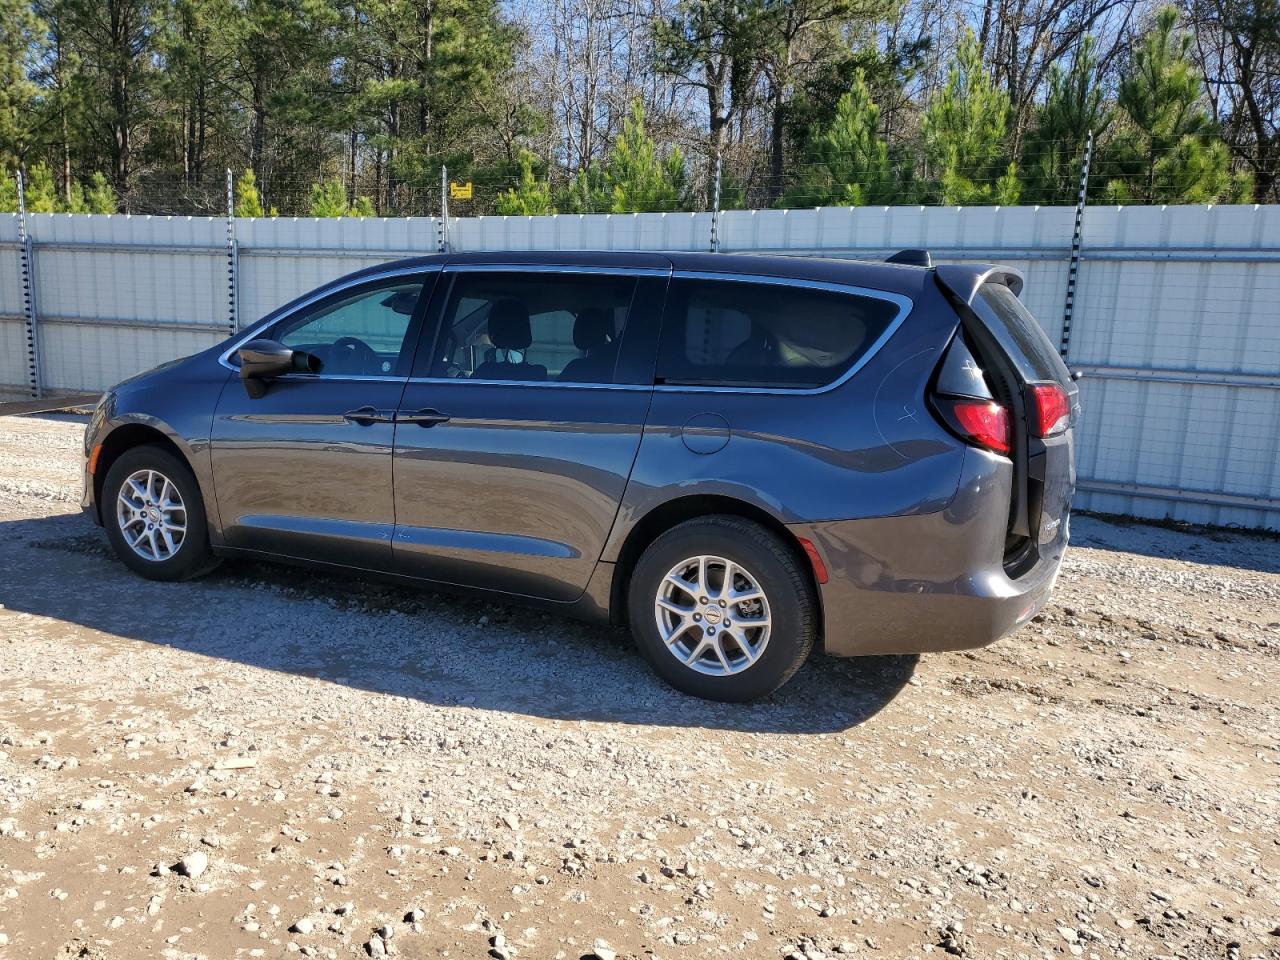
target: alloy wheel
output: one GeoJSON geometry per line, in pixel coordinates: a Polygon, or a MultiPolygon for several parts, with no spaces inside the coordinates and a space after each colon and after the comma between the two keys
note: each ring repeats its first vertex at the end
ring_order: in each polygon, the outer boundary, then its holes
{"type": "Polygon", "coordinates": [[[160,562],[172,559],[180,549],[185,538],[187,518],[186,508],[177,486],[167,477],[154,469],[141,469],[129,475],[121,486],[118,494],[116,514],[119,527],[125,541],[137,555],[150,562],[160,562]]]}
{"type": "Polygon", "coordinates": [[[771,630],[769,602],[759,582],[743,565],[718,556],[700,555],[683,561],[672,568],[661,581],[655,598],[654,611],[659,633],[669,652],[687,668],[712,676],[726,676],[742,672],[757,662],[767,646],[771,630]]]}

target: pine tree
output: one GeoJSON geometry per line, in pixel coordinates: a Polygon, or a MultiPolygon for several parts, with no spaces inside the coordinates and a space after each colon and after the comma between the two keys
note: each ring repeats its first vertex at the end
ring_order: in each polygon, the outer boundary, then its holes
{"type": "Polygon", "coordinates": [[[556,191],[553,201],[554,208],[562,212],[577,214],[585,214],[609,212],[612,200],[604,172],[599,165],[594,164],[577,171],[571,180],[561,189],[556,191]]]}
{"type": "Polygon", "coordinates": [[[808,207],[830,205],[856,205],[888,202],[892,197],[894,187],[887,145],[878,135],[880,110],[872,100],[863,72],[859,70],[850,89],[838,99],[834,118],[827,130],[811,138],[805,151],[806,163],[797,180],[785,194],[782,204],[793,207],[808,207]]]}
{"type": "Polygon", "coordinates": [[[77,214],[89,214],[83,186],[79,181],[71,183],[66,193],[66,197],[63,202],[59,204],[59,212],[77,214]]]}
{"type": "Polygon", "coordinates": [[[945,86],[937,94],[922,117],[921,128],[929,171],[939,184],[929,191],[929,198],[945,204],[1016,203],[1020,192],[1016,166],[1006,158],[1006,134],[1010,111],[1008,95],[996,88],[984,71],[978,46],[972,30],[966,30],[961,40],[945,86]]]}
{"type": "Polygon", "coordinates": [[[100,172],[95,172],[91,175],[89,188],[85,195],[85,212],[93,214],[113,214],[118,212],[118,199],[114,189],[104,174],[100,172]]]}
{"type": "Polygon", "coordinates": [[[683,153],[674,147],[664,159],[658,156],[656,145],[645,129],[645,114],[639,99],[632,102],[630,114],[606,161],[605,176],[610,193],[610,213],[670,211],[679,209],[685,178],[683,153]]]}
{"type": "Polygon", "coordinates": [[[0,168],[16,164],[29,140],[38,91],[28,76],[27,65],[40,56],[46,26],[40,22],[28,0],[0,0],[0,168]]]}
{"type": "Polygon", "coordinates": [[[1105,191],[1113,202],[1174,203],[1198,203],[1232,197],[1247,189],[1247,184],[1231,177],[1229,156],[1204,105],[1204,88],[1190,56],[1193,39],[1178,29],[1178,11],[1172,6],[1160,9],[1154,25],[1134,53],[1131,71],[1122,79],[1117,100],[1125,122],[1104,155],[1102,167],[1110,176],[1105,191]]]}
{"type": "Polygon", "coordinates": [[[256,177],[252,169],[246,169],[237,180],[235,184],[235,192],[234,213],[235,217],[252,218],[258,218],[264,215],[263,208],[257,187],[256,177]]]}
{"type": "Polygon", "coordinates": [[[536,178],[534,172],[534,155],[527,150],[521,150],[518,161],[520,173],[519,182],[517,186],[499,195],[497,202],[497,212],[502,215],[519,216],[537,216],[551,214],[557,212],[552,204],[550,187],[547,183],[536,178]]]}
{"type": "Polygon", "coordinates": [[[1037,203],[1074,203],[1088,135],[1092,131],[1096,143],[1102,140],[1111,122],[1112,112],[1096,79],[1097,61],[1092,37],[1086,37],[1068,69],[1055,65],[1051,71],[1046,99],[1037,116],[1034,128],[1024,144],[1022,168],[1026,181],[1025,201],[1037,203]]]}
{"type": "Polygon", "coordinates": [[[310,199],[309,216],[318,218],[341,217],[348,215],[348,207],[345,187],[341,179],[334,177],[322,182],[313,183],[310,188],[310,199]]]}
{"type": "Polygon", "coordinates": [[[56,187],[49,167],[42,162],[33,165],[28,169],[24,183],[24,196],[27,213],[51,213],[58,212],[59,204],[56,187]]]}
{"type": "Polygon", "coordinates": [[[377,216],[372,200],[367,196],[359,195],[351,205],[346,215],[353,217],[369,218],[377,216]]]}

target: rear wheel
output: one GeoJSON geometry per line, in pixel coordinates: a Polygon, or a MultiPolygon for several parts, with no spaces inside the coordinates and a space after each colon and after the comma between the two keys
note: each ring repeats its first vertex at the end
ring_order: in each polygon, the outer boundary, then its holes
{"type": "Polygon", "coordinates": [[[103,484],[101,512],[108,538],[120,559],[132,570],[150,579],[168,581],[187,579],[207,571],[216,563],[209,544],[206,516],[198,485],[186,463],[169,451],[159,446],[143,445],[126,451],[111,465],[103,484]]]}
{"type": "Polygon", "coordinates": [[[643,553],[631,577],[628,608],[632,633],[645,656],[662,679],[683,692],[708,699],[739,702],[764,697],[784,684],[809,656],[817,631],[817,601],[805,568],[779,538],[756,523],[730,516],[713,516],[684,522],[658,537],[643,553]]]}

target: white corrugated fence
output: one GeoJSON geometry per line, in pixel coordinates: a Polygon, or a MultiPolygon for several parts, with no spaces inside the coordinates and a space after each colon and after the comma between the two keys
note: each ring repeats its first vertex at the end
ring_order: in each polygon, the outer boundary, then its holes
{"type": "MultiPolygon", "coordinates": [[[[1069,366],[1083,371],[1084,422],[1079,434],[1080,507],[1112,513],[1280,529],[1280,206],[1185,206],[1181,207],[1091,207],[1084,216],[1076,297],[1067,350],[1069,366]]],[[[16,215],[0,215],[0,396],[93,392],[159,362],[203,349],[304,291],[360,267],[439,249],[443,226],[438,219],[236,219],[230,246],[227,219],[30,214],[25,258],[16,215]],[[24,259],[30,270],[30,297],[24,296],[24,259]]],[[[1028,278],[1023,297],[1056,343],[1061,341],[1075,213],[1072,207],[863,207],[723,212],[716,225],[721,252],[758,251],[875,258],[909,247],[929,248],[938,261],[996,261],[1020,268],[1028,278]]],[[[712,232],[711,213],[455,218],[446,227],[454,251],[529,249],[707,250],[712,232]]]]}

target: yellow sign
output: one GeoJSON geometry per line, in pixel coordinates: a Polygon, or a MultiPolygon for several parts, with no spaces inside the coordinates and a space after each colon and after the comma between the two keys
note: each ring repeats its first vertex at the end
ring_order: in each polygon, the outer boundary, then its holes
{"type": "Polygon", "coordinates": [[[470,200],[473,196],[473,183],[469,181],[464,184],[460,184],[451,181],[449,185],[450,191],[450,198],[457,200],[470,200]]]}

